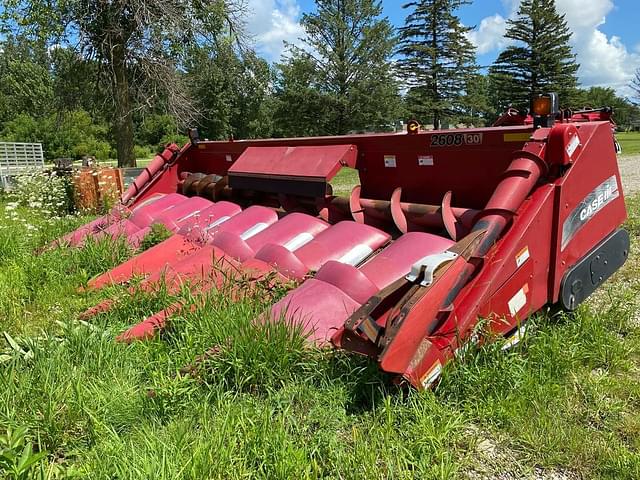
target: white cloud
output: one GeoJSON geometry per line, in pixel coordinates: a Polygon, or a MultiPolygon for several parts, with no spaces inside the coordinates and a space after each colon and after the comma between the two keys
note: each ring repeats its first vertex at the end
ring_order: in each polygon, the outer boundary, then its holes
{"type": "MultiPolygon", "coordinates": [[[[568,25],[573,33],[571,42],[580,64],[578,75],[583,86],[605,86],[615,88],[619,94],[625,95],[629,94],[628,85],[636,69],[640,67],[640,51],[638,47],[630,52],[618,36],[609,37],[598,28],[606,22],[606,17],[615,6],[613,0],[556,0],[558,11],[565,14],[568,25]]],[[[477,47],[479,53],[497,52],[505,46],[506,42],[500,38],[500,24],[507,21],[497,14],[483,19],[477,29],[469,36],[477,47]]],[[[509,17],[514,17],[521,0],[502,0],[509,17]]]]}
{"type": "Polygon", "coordinates": [[[607,14],[614,8],[613,0],[590,0],[588,3],[583,0],[556,0],[557,7],[560,12],[565,14],[568,23],[571,28],[577,31],[594,29],[605,23],[607,14]]]}
{"type": "Polygon", "coordinates": [[[621,94],[629,94],[628,87],[636,68],[640,67],[640,58],[638,54],[629,53],[619,37],[613,36],[609,38],[599,30],[594,30],[579,43],[575,45],[578,60],[580,64],[579,75],[582,84],[587,87],[594,86],[608,86],[614,88],[621,94]]]}
{"type": "Polygon", "coordinates": [[[299,22],[301,10],[296,0],[249,0],[248,7],[247,30],[253,35],[257,51],[263,55],[269,60],[278,61],[285,48],[284,42],[296,43],[305,32],[299,22]]]}
{"type": "Polygon", "coordinates": [[[624,95],[629,93],[628,85],[632,78],[635,70],[640,66],[640,55],[628,51],[620,38],[616,36],[609,37],[598,28],[606,22],[606,16],[614,7],[613,0],[591,0],[587,2],[580,0],[557,0],[558,9],[565,14],[568,25],[573,32],[572,42],[580,67],[578,74],[581,82],[585,87],[596,86],[607,86],[616,89],[619,93],[624,95]]]}
{"type": "Polygon", "coordinates": [[[504,34],[506,30],[506,19],[499,14],[498,14],[482,19],[479,26],[474,30],[469,32],[468,36],[471,41],[477,48],[477,52],[481,55],[495,50],[504,48],[507,44],[504,34]]]}

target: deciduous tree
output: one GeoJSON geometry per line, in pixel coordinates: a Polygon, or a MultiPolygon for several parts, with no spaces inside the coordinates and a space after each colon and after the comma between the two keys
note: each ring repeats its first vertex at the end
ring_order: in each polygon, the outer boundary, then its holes
{"type": "Polygon", "coordinates": [[[631,84],[631,88],[634,93],[634,96],[637,103],[640,104],[640,67],[635,73],[635,77],[632,79],[631,84]]]}
{"type": "Polygon", "coordinates": [[[53,83],[49,70],[49,61],[46,48],[41,44],[26,41],[22,38],[9,37],[0,44],[0,99],[0,118],[4,121],[8,121],[23,112],[28,111],[34,117],[42,117],[47,115],[52,109],[54,94],[53,83]]]}
{"type": "Polygon", "coordinates": [[[110,90],[113,107],[113,120],[119,166],[135,165],[133,111],[153,105],[159,95],[167,96],[167,105],[175,116],[186,121],[191,120],[196,109],[187,94],[180,70],[189,45],[210,45],[213,49],[220,34],[240,38],[241,24],[239,18],[242,0],[216,0],[205,2],[186,0],[118,0],[112,1],[92,0],[7,0],[2,14],[4,28],[45,40],[50,44],[74,45],[83,59],[94,59],[99,63],[101,76],[110,90]]]}
{"type": "Polygon", "coordinates": [[[219,42],[215,50],[198,48],[194,49],[187,64],[187,80],[193,96],[201,100],[201,117],[197,120],[203,136],[212,139],[226,139],[232,136],[236,138],[255,138],[272,136],[272,128],[271,93],[273,82],[272,70],[268,63],[249,50],[240,56],[231,42],[219,42]]]}

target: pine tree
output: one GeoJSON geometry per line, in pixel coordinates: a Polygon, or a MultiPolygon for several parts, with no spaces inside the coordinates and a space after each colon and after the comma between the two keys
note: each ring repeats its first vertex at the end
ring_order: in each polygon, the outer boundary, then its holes
{"type": "Polygon", "coordinates": [[[571,35],[564,16],[557,12],[555,0],[522,0],[516,19],[508,20],[508,26],[505,37],[516,42],[504,50],[490,69],[498,96],[502,99],[503,106],[527,107],[530,99],[533,95],[550,92],[558,92],[562,104],[570,104],[574,99],[577,87],[576,73],[579,67],[575,60],[575,56],[569,43],[571,35]]]}
{"type": "Polygon", "coordinates": [[[387,18],[381,18],[382,9],[380,0],[316,0],[316,12],[304,14],[301,22],[305,30],[304,47],[289,46],[289,57],[280,67],[280,81],[277,87],[278,97],[282,99],[279,115],[286,124],[294,113],[291,109],[308,111],[310,105],[322,107],[311,118],[301,117],[294,133],[310,131],[328,134],[342,134],[355,130],[378,128],[383,125],[393,123],[399,113],[400,101],[397,84],[393,75],[391,59],[396,44],[393,28],[387,18]],[[294,98],[299,102],[294,105],[287,103],[294,98]],[[296,75],[302,76],[299,82],[296,75]]]}
{"type": "Polygon", "coordinates": [[[429,117],[433,122],[434,128],[439,129],[444,119],[450,117],[461,110],[466,90],[477,69],[475,62],[475,48],[466,35],[472,28],[463,26],[455,12],[459,7],[471,3],[468,0],[420,0],[405,4],[402,8],[412,8],[411,12],[406,18],[404,26],[400,28],[400,45],[398,52],[401,56],[399,63],[399,71],[409,88],[407,96],[408,109],[419,118],[429,117]]]}

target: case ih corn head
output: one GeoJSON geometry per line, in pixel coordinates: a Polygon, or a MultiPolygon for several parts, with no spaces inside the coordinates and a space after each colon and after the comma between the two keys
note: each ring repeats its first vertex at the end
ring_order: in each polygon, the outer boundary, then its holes
{"type": "MultiPolygon", "coordinates": [[[[466,341],[475,339],[479,318],[492,334],[503,335],[515,344],[527,317],[551,303],[572,311],[626,261],[629,248],[629,235],[619,227],[626,218],[609,111],[554,112],[555,96],[539,98],[529,118],[512,111],[499,120],[500,127],[422,133],[411,123],[407,133],[221,142],[200,141],[193,130],[191,143],[180,149],[171,145],[149,165],[124,194],[120,207],[60,240],[73,245],[81,245],[87,237],[122,236],[136,246],[154,223],[162,223],[174,233],[170,238],[89,282],[89,288],[96,289],[143,274],[142,288],[151,290],[163,279],[169,291],[176,291],[187,280],[196,294],[217,287],[230,276],[240,279],[235,294],[264,279],[293,288],[257,321],[283,320],[302,329],[312,344],[334,346],[375,358],[381,369],[419,388],[427,388],[437,379],[442,367],[466,341]],[[358,169],[360,181],[348,197],[333,196],[329,182],[343,166],[358,169]]],[[[118,339],[128,341],[152,337],[182,305],[177,303],[124,331],[118,339]]],[[[87,317],[109,309],[113,303],[106,300],[83,314],[87,317]]]]}

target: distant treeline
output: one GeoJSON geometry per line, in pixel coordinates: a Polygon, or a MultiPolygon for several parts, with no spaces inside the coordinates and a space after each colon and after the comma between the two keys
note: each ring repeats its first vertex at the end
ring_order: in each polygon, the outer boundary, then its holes
{"type": "MultiPolygon", "coordinates": [[[[246,15],[242,0],[218,0],[211,2],[163,0],[133,0],[129,2],[22,0],[8,0],[0,18],[0,140],[44,142],[47,158],[93,156],[99,159],[118,158],[120,165],[133,165],[136,159],[150,156],[166,142],[187,140],[182,134],[188,126],[198,126],[202,138],[217,139],[322,135],[391,130],[398,121],[413,118],[435,127],[490,124],[506,107],[526,108],[532,94],[557,91],[564,107],[614,106],[617,122],[623,129],[640,124],[640,110],[609,87],[580,88],[576,76],[579,67],[569,43],[570,35],[564,16],[558,14],[553,0],[522,0],[517,17],[508,21],[508,45],[491,67],[482,69],[476,64],[476,50],[458,16],[468,0],[425,0],[408,2],[405,25],[395,29],[384,15],[379,0],[316,0],[316,10],[301,17],[306,38],[286,47],[284,56],[274,65],[257,55],[243,26],[246,15]]],[[[640,92],[640,75],[632,87],[640,92]]]]}

